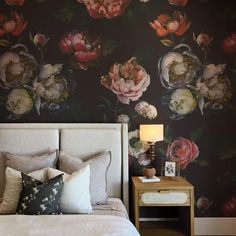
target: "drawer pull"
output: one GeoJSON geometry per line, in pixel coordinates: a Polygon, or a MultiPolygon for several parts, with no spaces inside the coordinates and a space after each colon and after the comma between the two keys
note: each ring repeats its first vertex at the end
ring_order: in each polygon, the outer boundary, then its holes
{"type": "Polygon", "coordinates": [[[145,204],[184,204],[188,202],[188,194],[184,192],[175,192],[165,191],[162,191],[158,192],[147,192],[142,194],[141,197],[141,201],[145,204]]]}

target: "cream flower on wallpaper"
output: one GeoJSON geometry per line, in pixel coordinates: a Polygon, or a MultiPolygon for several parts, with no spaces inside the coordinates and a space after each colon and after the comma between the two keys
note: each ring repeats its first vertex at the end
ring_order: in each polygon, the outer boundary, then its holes
{"type": "MultiPolygon", "coordinates": [[[[169,52],[161,58],[160,59],[158,64],[158,68],[161,82],[164,87],[168,89],[179,88],[183,87],[197,79],[198,72],[201,68],[200,63],[197,57],[188,50],[186,51],[180,52],[174,52],[176,51],[169,52]]],[[[186,48],[189,49],[189,48],[184,46],[182,49],[186,48]]]]}
{"type": "Polygon", "coordinates": [[[197,104],[196,100],[193,96],[193,95],[189,89],[177,89],[172,93],[170,103],[169,101],[169,106],[170,110],[179,115],[185,115],[190,113],[196,108],[197,104]]]}
{"type": "Polygon", "coordinates": [[[139,138],[139,132],[140,131],[137,130],[129,132],[128,136],[129,142],[129,155],[138,158],[138,157],[139,154],[144,153],[149,149],[149,144],[146,142],[141,141],[139,138]]]}
{"type": "Polygon", "coordinates": [[[116,119],[117,123],[129,123],[130,118],[129,117],[128,115],[124,114],[119,114],[117,117],[117,121],[116,119]]]}
{"type": "Polygon", "coordinates": [[[33,106],[33,102],[32,99],[29,94],[25,89],[13,89],[9,94],[7,98],[6,106],[7,110],[16,115],[22,115],[27,113],[31,110],[33,106]]]}
{"type": "Polygon", "coordinates": [[[215,64],[210,64],[205,66],[202,76],[202,78],[197,81],[196,86],[196,91],[199,95],[199,107],[203,115],[203,108],[207,108],[207,107],[214,110],[220,110],[224,108],[224,107],[232,96],[231,85],[230,81],[224,73],[225,68],[226,64],[213,65],[215,64]]]}
{"type": "Polygon", "coordinates": [[[144,101],[141,101],[135,105],[135,110],[139,115],[143,115],[142,116],[151,120],[151,119],[155,119],[157,116],[157,111],[156,107],[144,101]]]}
{"type": "Polygon", "coordinates": [[[39,77],[33,81],[33,89],[37,94],[48,102],[59,103],[61,103],[65,101],[69,95],[67,86],[67,82],[65,78],[62,74],[60,74],[62,68],[62,64],[57,64],[53,65],[49,64],[46,64],[41,67],[39,74],[39,77]]]}
{"type": "Polygon", "coordinates": [[[33,56],[28,53],[28,52],[24,51],[18,52],[20,53],[14,52],[9,52],[11,51],[3,53],[0,57],[0,79],[3,84],[5,88],[15,88],[22,85],[26,84],[32,79],[33,73],[36,69],[36,62],[33,56]]]}

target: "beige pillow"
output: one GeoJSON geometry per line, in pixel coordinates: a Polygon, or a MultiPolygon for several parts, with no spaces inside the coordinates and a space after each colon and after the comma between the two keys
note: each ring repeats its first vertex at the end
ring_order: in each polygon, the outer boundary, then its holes
{"type": "Polygon", "coordinates": [[[104,203],[106,202],[108,197],[107,184],[107,173],[109,166],[111,162],[111,154],[110,152],[106,152],[98,154],[89,158],[84,162],[80,159],[72,156],[62,151],[60,151],[59,158],[59,169],[64,172],[71,174],[79,169],[85,165],[89,165],[90,167],[90,190],[91,202],[93,205],[98,204],[104,203]]]}
{"type": "Polygon", "coordinates": [[[5,166],[7,166],[17,170],[20,171],[27,173],[47,167],[55,168],[56,164],[58,155],[58,150],[55,150],[55,151],[47,153],[40,155],[31,156],[27,155],[22,155],[12,154],[4,152],[0,152],[0,199],[2,196],[4,191],[5,181],[5,166]]]}
{"type": "MultiPolygon", "coordinates": [[[[7,167],[5,173],[6,177],[6,181],[5,188],[3,196],[3,200],[0,205],[0,214],[12,214],[16,213],[16,211],[19,199],[20,194],[22,187],[22,183],[21,172],[13,169],[9,167],[7,167]]],[[[46,181],[47,179],[47,167],[43,169],[34,171],[29,174],[32,177],[42,182],[46,181]]]]}
{"type": "Polygon", "coordinates": [[[90,169],[88,165],[84,165],[84,167],[75,172],[71,175],[67,174],[64,172],[52,168],[48,168],[48,178],[50,179],[55,177],[61,174],[63,174],[63,182],[64,182],[61,195],[60,202],[60,210],[64,213],[72,214],[75,213],[80,213],[87,214],[92,213],[92,208],[90,200],[89,183],[90,185],[90,169]]]}
{"type": "Polygon", "coordinates": [[[7,153],[5,153],[5,157],[6,165],[7,166],[19,171],[26,173],[32,172],[32,171],[40,169],[47,167],[55,168],[57,159],[57,155],[58,151],[56,149],[55,151],[41,155],[32,156],[24,155],[19,155],[7,153]]]}

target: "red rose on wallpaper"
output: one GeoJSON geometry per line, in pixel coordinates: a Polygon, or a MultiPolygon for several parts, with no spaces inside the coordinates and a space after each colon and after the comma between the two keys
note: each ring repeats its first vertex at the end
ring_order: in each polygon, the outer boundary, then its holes
{"type": "Polygon", "coordinates": [[[0,14],[0,37],[8,33],[12,34],[13,36],[17,36],[21,34],[24,30],[26,27],[28,23],[24,19],[22,15],[20,15],[15,11],[11,11],[9,17],[4,16],[6,15],[0,14]]]}
{"type": "Polygon", "coordinates": [[[188,0],[168,0],[170,4],[174,5],[178,5],[185,6],[187,4],[188,0]]]}
{"type": "Polygon", "coordinates": [[[16,6],[22,6],[24,4],[24,0],[5,0],[6,4],[16,6]]]}
{"type": "Polygon", "coordinates": [[[77,1],[86,5],[88,11],[90,16],[97,19],[102,18],[107,18],[109,19],[123,15],[125,11],[131,0],[102,0],[98,1],[90,0],[77,0],[77,1]]]}
{"type": "Polygon", "coordinates": [[[236,32],[233,32],[233,33],[229,35],[224,39],[223,44],[223,48],[226,53],[236,53],[236,32]]]}
{"type": "Polygon", "coordinates": [[[178,162],[176,163],[179,164],[179,165],[181,169],[185,169],[189,163],[193,161],[197,158],[199,154],[199,150],[197,146],[193,141],[180,137],[176,139],[173,142],[168,145],[167,152],[167,157],[172,161],[178,162]]]}
{"type": "Polygon", "coordinates": [[[158,18],[153,21],[154,22],[150,22],[150,26],[155,30],[157,35],[161,37],[163,37],[169,34],[169,33],[173,33],[177,35],[177,36],[181,36],[187,31],[191,24],[187,19],[186,15],[185,14],[181,14],[181,12],[177,11],[175,11],[172,16],[171,16],[167,14],[162,14],[156,17],[158,18]]]}
{"type": "Polygon", "coordinates": [[[223,208],[223,212],[225,216],[230,217],[235,217],[236,215],[236,193],[235,195],[231,197],[232,198],[228,200],[224,203],[223,208]]]}
{"type": "Polygon", "coordinates": [[[136,62],[136,58],[134,57],[129,60],[123,64],[116,63],[112,65],[110,69],[109,74],[101,77],[101,84],[105,87],[110,90],[117,95],[117,97],[121,103],[125,104],[129,104],[130,100],[133,101],[137,101],[142,95],[146,90],[150,83],[150,76],[143,67],[136,62]]]}
{"type": "Polygon", "coordinates": [[[102,52],[102,41],[101,37],[97,36],[93,36],[87,33],[83,32],[72,31],[68,33],[60,40],[59,47],[61,51],[65,54],[69,54],[73,55],[73,63],[75,67],[79,67],[81,69],[87,69],[92,61],[96,60],[101,54],[102,52]]]}

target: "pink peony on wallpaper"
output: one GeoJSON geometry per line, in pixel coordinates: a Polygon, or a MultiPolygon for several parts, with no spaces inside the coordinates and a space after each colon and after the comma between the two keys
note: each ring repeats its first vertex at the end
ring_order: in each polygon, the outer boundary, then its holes
{"type": "Polygon", "coordinates": [[[129,165],[130,175],[141,175],[144,166],[153,165],[157,168],[157,173],[161,174],[161,166],[165,160],[175,161],[180,170],[180,174],[195,186],[195,216],[214,217],[236,217],[236,112],[236,26],[236,8],[234,0],[217,1],[211,0],[86,0],[1,0],[0,8],[0,122],[110,122],[127,123],[129,128],[129,165]],[[165,140],[156,144],[156,159],[152,162],[148,157],[147,152],[150,144],[140,141],[138,129],[140,123],[163,123],[165,128],[165,140]]]}

